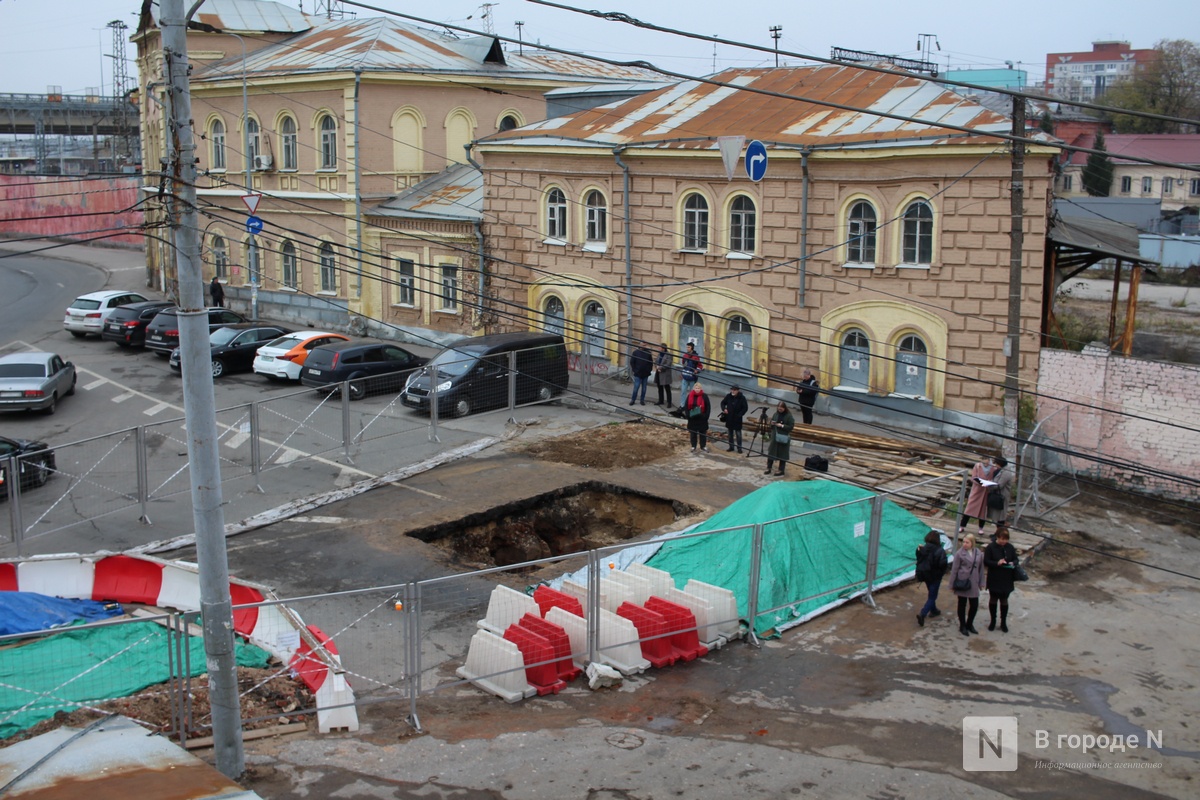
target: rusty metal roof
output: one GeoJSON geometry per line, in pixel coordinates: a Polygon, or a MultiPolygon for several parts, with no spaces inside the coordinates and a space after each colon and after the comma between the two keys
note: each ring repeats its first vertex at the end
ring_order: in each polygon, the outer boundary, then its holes
{"type": "Polygon", "coordinates": [[[483,182],[481,172],[469,164],[456,164],[406,190],[368,212],[376,216],[416,219],[461,220],[473,222],[482,219],[483,182]]]}
{"type": "MultiPolygon", "coordinates": [[[[360,69],[366,72],[404,72],[426,74],[479,75],[538,80],[595,82],[609,80],[632,81],[651,80],[659,76],[637,68],[611,66],[583,58],[531,51],[521,54],[504,51],[494,37],[460,38],[407,24],[391,18],[375,17],[358,19],[324,21],[283,41],[262,48],[250,54],[246,61],[246,73],[261,77],[265,75],[316,74],[333,71],[360,69]]],[[[192,81],[223,80],[241,74],[242,58],[238,55],[210,65],[197,72],[192,81]]]]}
{"type": "Polygon", "coordinates": [[[913,76],[876,73],[849,65],[727,70],[711,78],[724,86],[689,80],[621,102],[548,120],[488,137],[489,142],[517,143],[521,139],[544,144],[547,137],[606,146],[635,145],[671,148],[709,149],[716,147],[715,137],[731,135],[777,144],[859,147],[904,143],[940,144],[951,140],[997,141],[938,127],[939,122],[975,130],[1007,133],[1011,126],[1009,118],[945,87],[913,76]],[[921,120],[913,122],[883,117],[882,113],[921,120]]]}

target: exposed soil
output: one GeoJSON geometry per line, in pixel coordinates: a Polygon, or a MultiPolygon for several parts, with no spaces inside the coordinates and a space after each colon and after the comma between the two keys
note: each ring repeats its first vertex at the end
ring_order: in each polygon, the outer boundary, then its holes
{"type": "Polygon", "coordinates": [[[640,421],[622,422],[538,442],[525,447],[523,451],[538,459],[602,470],[624,469],[641,466],[673,456],[676,450],[687,443],[687,434],[676,428],[659,423],[640,421]]]}
{"type": "MultiPolygon", "coordinates": [[[[277,668],[262,669],[237,667],[243,729],[249,730],[274,727],[292,722],[307,721],[310,717],[302,712],[315,709],[315,700],[305,684],[277,668]]],[[[157,684],[129,697],[110,700],[98,704],[93,708],[76,710],[70,713],[62,712],[0,743],[2,748],[64,726],[81,728],[102,717],[112,714],[120,714],[140,723],[152,732],[167,733],[175,727],[172,718],[175,711],[169,684],[157,684]]],[[[192,680],[190,702],[194,730],[191,739],[209,735],[204,727],[211,724],[207,681],[205,675],[192,680]]]]}

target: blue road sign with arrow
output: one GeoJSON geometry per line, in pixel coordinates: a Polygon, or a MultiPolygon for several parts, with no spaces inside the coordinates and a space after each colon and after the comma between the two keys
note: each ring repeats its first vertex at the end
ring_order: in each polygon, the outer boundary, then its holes
{"type": "Polygon", "coordinates": [[[753,140],[747,146],[744,158],[746,173],[750,180],[756,182],[761,181],[765,176],[767,170],[768,160],[766,146],[760,140],[753,140]]]}
{"type": "Polygon", "coordinates": [[[259,217],[251,215],[247,217],[245,225],[247,232],[251,235],[255,235],[261,233],[264,227],[264,221],[259,217]]]}

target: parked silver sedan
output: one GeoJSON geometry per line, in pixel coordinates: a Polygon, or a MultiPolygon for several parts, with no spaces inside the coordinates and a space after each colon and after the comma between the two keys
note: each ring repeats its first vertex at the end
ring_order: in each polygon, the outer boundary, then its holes
{"type": "Polygon", "coordinates": [[[41,410],[48,414],[54,414],[58,402],[61,398],[75,393],[77,376],[75,366],[54,353],[44,352],[24,352],[0,356],[0,410],[41,410]]]}

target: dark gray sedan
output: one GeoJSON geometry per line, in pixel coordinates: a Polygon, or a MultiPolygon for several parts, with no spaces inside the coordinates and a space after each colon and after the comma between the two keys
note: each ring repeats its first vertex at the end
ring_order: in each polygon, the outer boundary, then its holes
{"type": "Polygon", "coordinates": [[[0,410],[41,410],[48,414],[54,414],[59,398],[74,394],[77,379],[75,365],[56,354],[47,352],[23,352],[0,356],[0,410]]]}

